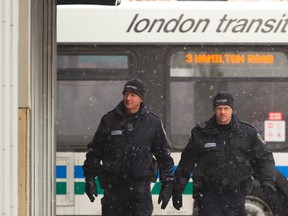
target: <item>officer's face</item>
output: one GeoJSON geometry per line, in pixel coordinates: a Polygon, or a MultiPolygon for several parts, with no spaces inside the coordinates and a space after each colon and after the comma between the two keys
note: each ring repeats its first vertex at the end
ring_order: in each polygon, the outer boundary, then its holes
{"type": "Polygon", "coordinates": [[[232,116],[233,110],[230,106],[226,105],[219,105],[221,106],[217,106],[214,110],[216,118],[217,123],[221,125],[225,125],[230,123],[232,116]]]}
{"type": "Polygon", "coordinates": [[[139,110],[141,102],[143,101],[139,95],[138,97],[138,95],[131,92],[125,92],[123,95],[123,99],[126,110],[127,113],[129,114],[133,114],[137,112],[139,110]]]}

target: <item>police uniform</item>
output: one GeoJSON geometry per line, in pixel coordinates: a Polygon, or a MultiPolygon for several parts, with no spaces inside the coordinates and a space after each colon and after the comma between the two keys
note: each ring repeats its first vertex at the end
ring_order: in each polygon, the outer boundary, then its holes
{"type": "Polygon", "coordinates": [[[151,179],[155,177],[155,163],[153,163],[153,156],[155,156],[160,173],[160,180],[162,183],[173,182],[174,176],[172,173],[174,166],[173,160],[170,155],[170,147],[161,120],[146,107],[142,101],[140,109],[135,115],[126,115],[123,101],[121,101],[116,108],[102,117],[101,121],[92,141],[88,146],[89,150],[87,154],[83,167],[85,179],[94,178],[98,176],[102,187],[104,188],[104,196],[101,201],[102,205],[102,215],[107,216],[143,216],[148,216],[152,214],[153,209],[152,200],[150,192],[150,185],[151,179]]]}
{"type": "Polygon", "coordinates": [[[229,125],[218,125],[215,114],[209,121],[197,125],[191,132],[191,136],[187,145],[183,151],[181,157],[178,167],[175,173],[176,182],[175,187],[173,192],[176,196],[182,193],[192,173],[194,187],[193,196],[197,201],[199,209],[199,215],[204,216],[234,216],[232,215],[242,216],[247,215],[245,209],[245,195],[251,190],[253,174],[257,174],[260,181],[261,185],[274,185],[275,177],[275,165],[272,153],[267,147],[265,143],[255,129],[247,123],[241,121],[233,114],[229,125]]]}

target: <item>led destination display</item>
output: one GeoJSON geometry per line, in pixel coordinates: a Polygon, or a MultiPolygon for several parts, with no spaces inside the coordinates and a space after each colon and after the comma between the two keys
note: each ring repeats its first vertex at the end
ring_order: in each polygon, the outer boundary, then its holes
{"type": "Polygon", "coordinates": [[[189,53],[185,55],[185,59],[186,63],[208,64],[214,63],[215,64],[273,64],[275,58],[273,54],[221,54],[193,54],[189,53]]]}

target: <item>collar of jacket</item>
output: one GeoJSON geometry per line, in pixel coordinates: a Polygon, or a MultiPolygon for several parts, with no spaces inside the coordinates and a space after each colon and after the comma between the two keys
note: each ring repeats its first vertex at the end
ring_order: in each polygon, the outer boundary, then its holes
{"type": "MultiPolygon", "coordinates": [[[[126,115],[125,114],[125,106],[123,100],[115,107],[115,111],[122,116],[126,115]]],[[[140,108],[138,112],[137,113],[141,114],[139,115],[144,115],[144,114],[149,112],[147,107],[144,103],[143,101],[140,105],[140,108]]]]}
{"type": "MultiPolygon", "coordinates": [[[[216,116],[214,114],[213,117],[211,117],[206,123],[206,127],[202,130],[205,132],[211,134],[217,134],[221,133],[217,130],[216,124],[217,124],[216,120],[216,116]]],[[[228,131],[229,133],[237,131],[241,131],[240,125],[240,121],[236,115],[232,114],[232,119],[231,126],[228,131]]]]}

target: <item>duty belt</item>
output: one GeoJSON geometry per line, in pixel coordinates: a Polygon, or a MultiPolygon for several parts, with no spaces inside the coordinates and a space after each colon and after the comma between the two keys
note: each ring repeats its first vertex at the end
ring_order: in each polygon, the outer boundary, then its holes
{"type": "Polygon", "coordinates": [[[227,186],[223,186],[219,184],[213,183],[205,183],[204,186],[205,189],[203,190],[208,191],[214,193],[218,195],[223,195],[231,193],[238,193],[242,190],[241,189],[240,185],[232,186],[234,187],[227,186]]]}

